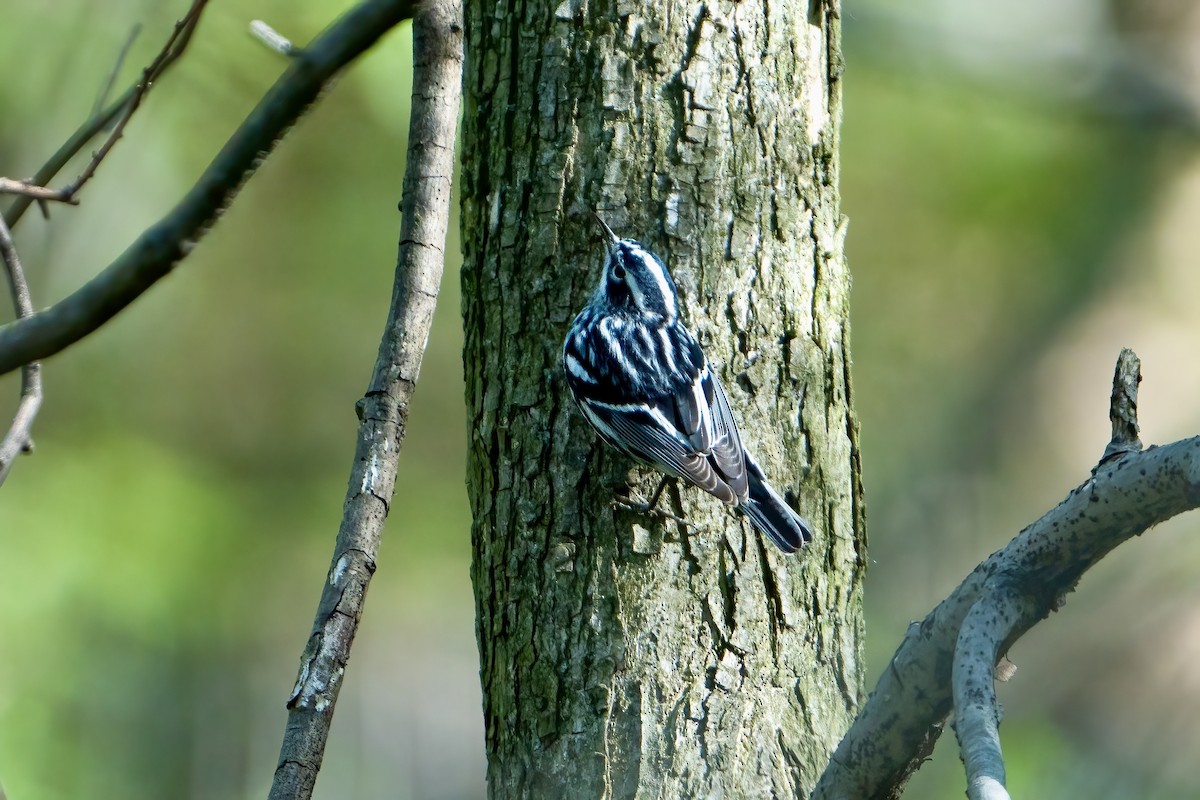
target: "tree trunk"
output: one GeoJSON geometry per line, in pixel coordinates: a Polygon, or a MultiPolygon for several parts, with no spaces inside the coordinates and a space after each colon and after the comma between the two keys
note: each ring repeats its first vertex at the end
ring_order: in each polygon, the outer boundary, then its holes
{"type": "Polygon", "coordinates": [[[856,422],[850,406],[848,292],[837,181],[841,56],[837,5],[791,1],[700,4],[678,0],[533,0],[505,3],[467,2],[463,193],[465,364],[470,433],[468,486],[474,514],[472,546],[491,797],[767,797],[808,793],[854,714],[862,689],[861,581],[865,564],[865,534],[856,422]],[[683,313],[721,376],[747,445],[777,488],[816,524],[817,540],[803,553],[785,557],[709,495],[674,483],[663,499],[689,526],[616,508],[612,502],[629,481],[644,496],[659,479],[601,444],[569,399],[560,370],[560,343],[599,278],[603,246],[589,211],[596,207],[619,235],[640,240],[663,257],[680,287],[683,313]]]}

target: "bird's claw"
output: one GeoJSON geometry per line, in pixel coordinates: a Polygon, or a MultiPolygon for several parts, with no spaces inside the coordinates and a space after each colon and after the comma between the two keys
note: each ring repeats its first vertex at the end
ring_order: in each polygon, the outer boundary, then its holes
{"type": "Polygon", "coordinates": [[[656,517],[661,519],[673,521],[690,529],[697,527],[686,519],[668,511],[655,507],[656,504],[635,501],[629,497],[624,498],[616,497],[612,502],[614,507],[644,516],[656,517]]]}

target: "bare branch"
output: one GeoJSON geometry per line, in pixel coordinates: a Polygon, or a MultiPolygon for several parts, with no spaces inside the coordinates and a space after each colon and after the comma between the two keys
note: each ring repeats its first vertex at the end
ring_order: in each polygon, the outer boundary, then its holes
{"type": "Polygon", "coordinates": [[[1035,605],[1003,576],[990,578],[980,598],[966,615],[958,638],[953,665],[954,728],[958,739],[967,776],[967,793],[970,800],[1008,800],[1009,796],[1005,788],[1005,774],[998,729],[1001,713],[994,689],[995,669],[1004,645],[1014,633],[1020,621],[1031,618],[1030,625],[1037,621],[1035,605]]]}
{"type": "Polygon", "coordinates": [[[394,492],[397,463],[406,428],[409,402],[417,380],[442,275],[462,77],[462,13],[460,0],[427,0],[419,5],[413,24],[414,48],[413,94],[398,257],[392,303],[369,388],[358,406],[360,425],[340,529],[310,637],[302,655],[298,676],[288,704],[289,714],[270,800],[298,800],[311,797],[348,658],[361,614],[385,520],[394,492]]]}
{"type": "MultiPolygon", "coordinates": [[[[1005,642],[1017,637],[1041,618],[1033,598],[1001,572],[988,578],[979,598],[964,619],[955,650],[953,671],[954,725],[966,771],[968,797],[972,800],[1008,800],[998,726],[1002,714],[994,689],[995,669],[1005,642]]],[[[1137,413],[1137,393],[1140,380],[1140,359],[1127,347],[1119,355],[1114,375],[1109,414],[1112,427],[1112,438],[1101,459],[1101,464],[1125,454],[1141,451],[1137,413]]]]}
{"type": "MultiPolygon", "coordinates": [[[[1171,517],[1200,506],[1200,436],[1140,451],[1129,441],[1131,429],[1136,443],[1137,358],[1126,350],[1116,374],[1121,392],[1114,392],[1113,417],[1122,421],[1114,438],[1127,450],[1099,464],[1090,478],[1003,548],[984,561],[922,621],[911,625],[891,661],[838,748],[812,794],[813,800],[847,797],[876,798],[895,797],[937,737],[952,706],[951,679],[953,660],[965,619],[985,595],[995,598],[992,606],[982,605],[976,615],[996,614],[996,601],[1005,606],[1003,651],[1035,624],[1060,605],[1084,573],[1116,546],[1171,517]],[[1007,585],[997,589],[998,576],[1002,576],[1007,585]]],[[[996,637],[996,628],[986,635],[989,641],[996,637]]]]}
{"type": "Polygon", "coordinates": [[[31,317],[0,326],[0,375],[27,363],[53,355],[97,329],[153,285],[186,256],[286,132],[340,70],[402,20],[411,17],[415,0],[366,0],[343,15],[307,47],[292,58],[290,66],[226,144],[195,185],[168,215],[144,232],[114,263],[70,296],[31,317]]]}
{"type": "Polygon", "coordinates": [[[161,72],[164,64],[180,40],[189,41],[208,0],[193,0],[193,4],[186,15],[175,24],[171,35],[154,60],[143,71],[141,80],[133,87],[133,92],[124,110],[101,147],[97,150],[76,180],[61,190],[64,200],[73,200],[77,194],[92,177],[102,162],[121,137],[126,126],[161,72]]]}
{"type": "MultiPolygon", "coordinates": [[[[23,452],[29,452],[32,448],[31,428],[42,403],[42,384],[39,364],[35,362],[23,366],[22,372],[20,400],[12,424],[0,443],[0,486],[4,482],[15,458],[23,452]]],[[[0,215],[0,259],[4,264],[13,299],[14,310],[17,318],[24,318],[33,314],[32,300],[19,256],[6,221],[0,215]]]]}
{"type": "Polygon", "coordinates": [[[77,206],[78,202],[77,198],[64,196],[62,190],[54,189],[22,180],[0,177],[0,193],[18,195],[32,200],[61,202],[77,206]]]}
{"type": "Polygon", "coordinates": [[[120,137],[126,124],[152,85],[183,53],[190,41],[207,0],[193,0],[193,4],[186,15],[176,23],[171,36],[154,60],[143,72],[142,78],[119,99],[102,112],[93,116],[27,181],[2,180],[8,184],[0,184],[0,191],[17,194],[17,198],[4,214],[11,226],[15,226],[34,199],[40,202],[52,201],[77,204],[76,194],[93,174],[120,137]],[[90,140],[116,123],[102,147],[95,153],[79,177],[65,188],[58,190],[48,189],[48,183],[90,140]]]}

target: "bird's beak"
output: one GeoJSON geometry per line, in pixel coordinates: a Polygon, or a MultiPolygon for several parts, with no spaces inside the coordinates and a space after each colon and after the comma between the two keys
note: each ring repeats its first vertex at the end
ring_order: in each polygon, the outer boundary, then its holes
{"type": "Polygon", "coordinates": [[[608,238],[608,248],[611,253],[612,246],[618,242],[619,238],[612,230],[596,211],[593,211],[593,216],[608,238]]]}

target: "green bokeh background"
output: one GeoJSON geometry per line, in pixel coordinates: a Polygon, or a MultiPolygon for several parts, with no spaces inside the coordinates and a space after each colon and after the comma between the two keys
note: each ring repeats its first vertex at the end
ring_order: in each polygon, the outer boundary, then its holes
{"type": "MultiPolygon", "coordinates": [[[[354,403],[365,388],[390,296],[409,100],[410,35],[404,26],[352,67],[282,144],[191,258],[103,330],[45,364],[47,400],[36,427],[37,453],[17,464],[0,495],[0,778],[11,800],[263,797],[272,775],[289,692],[336,532],[355,433],[354,403]]],[[[856,398],[862,423],[872,560],[867,589],[871,683],[902,635],[975,564],[1082,481],[1107,440],[1106,397],[1117,346],[1132,344],[1145,360],[1143,419],[1147,441],[1169,441],[1200,429],[1187,374],[1200,372],[1186,324],[1192,307],[1154,258],[1187,260],[1197,252],[1186,235],[1168,251],[1155,245],[1195,156],[1174,132],[1075,98],[1036,92],[929,55],[946,36],[972,34],[970,18],[951,33],[916,34],[882,2],[847,3],[843,196],[850,223],[856,398]],[[1134,285],[1152,313],[1137,315],[1111,299],[1134,285]]],[[[396,497],[317,793],[320,798],[483,798],[484,772],[469,564],[457,263],[449,264],[405,444],[396,497]]],[[[1120,550],[1087,579],[1063,611],[1018,645],[1002,731],[1013,791],[1030,797],[1194,797],[1195,671],[1187,655],[1198,650],[1196,520],[1184,519],[1120,550]]],[[[160,83],[76,208],[54,208],[48,221],[31,212],[16,231],[38,305],[52,304],[102,268],[175,203],[285,65],[245,33],[250,18],[262,18],[303,43],[347,5],[313,0],[215,1],[185,59],[160,83]]],[[[123,88],[150,58],[186,2],[4,0],[0,23],[0,175],[28,176],[89,112],[131,27],[143,25],[118,84],[123,88]]],[[[961,770],[949,736],[909,792],[913,797],[962,797],[961,770]]],[[[17,379],[0,378],[0,415],[14,407],[17,379]]],[[[455,220],[448,252],[459,253],[455,220]]]]}

